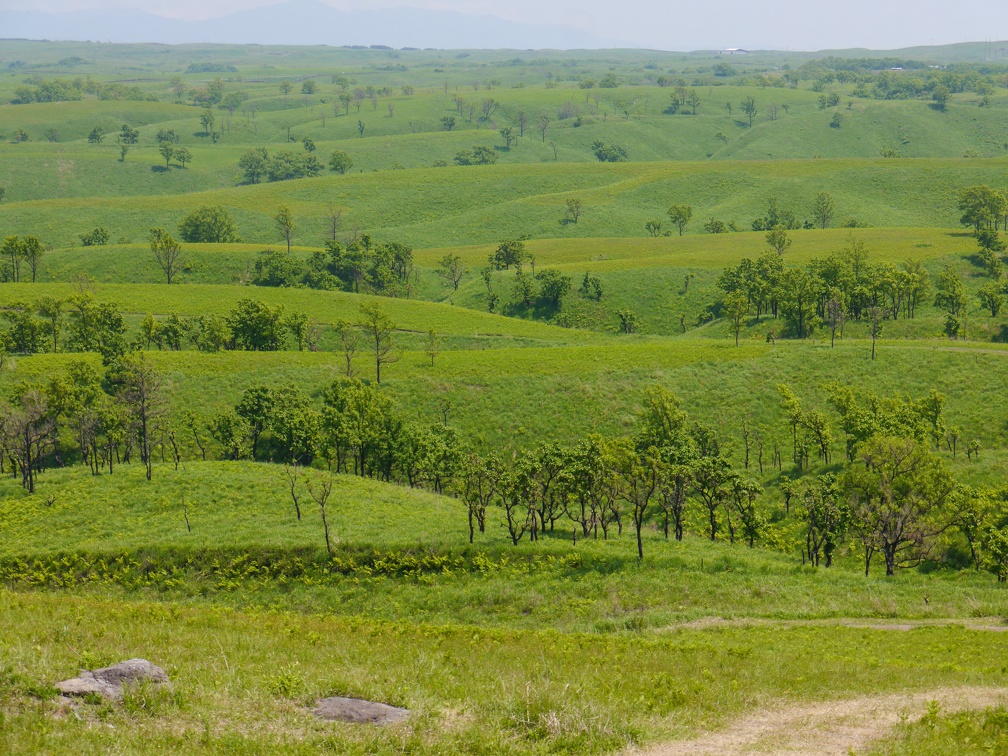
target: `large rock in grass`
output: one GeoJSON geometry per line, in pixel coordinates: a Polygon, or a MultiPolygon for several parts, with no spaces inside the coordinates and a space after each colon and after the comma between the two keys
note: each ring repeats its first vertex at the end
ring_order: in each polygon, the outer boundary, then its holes
{"type": "Polygon", "coordinates": [[[382,724],[393,723],[407,720],[410,716],[409,710],[388,705],[359,699],[340,697],[330,697],[319,700],[314,711],[316,717],[330,721],[338,721],[362,724],[382,724]]]}
{"type": "Polygon", "coordinates": [[[55,687],[64,695],[83,695],[95,693],[111,698],[121,698],[124,687],[145,682],[161,684],[170,681],[164,670],[144,659],[135,658],[107,667],[91,671],[83,669],[77,677],[57,683],[55,687]]]}

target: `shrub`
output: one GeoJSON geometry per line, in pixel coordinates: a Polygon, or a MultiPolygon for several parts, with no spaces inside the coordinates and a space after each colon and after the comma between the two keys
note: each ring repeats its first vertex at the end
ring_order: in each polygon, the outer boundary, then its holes
{"type": "Polygon", "coordinates": [[[110,236],[108,230],[100,226],[87,233],[80,236],[82,246],[103,246],[108,243],[110,236]]]}
{"type": "Polygon", "coordinates": [[[189,213],[182,221],[179,226],[179,233],[183,240],[190,243],[234,243],[239,241],[238,235],[233,217],[220,206],[201,206],[200,208],[189,213]]]}

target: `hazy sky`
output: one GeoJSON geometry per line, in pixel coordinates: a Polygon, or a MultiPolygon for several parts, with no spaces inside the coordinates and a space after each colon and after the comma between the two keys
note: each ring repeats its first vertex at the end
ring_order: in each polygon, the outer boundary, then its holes
{"type": "MultiPolygon", "coordinates": [[[[968,41],[1001,40],[1008,38],[1008,15],[1004,0],[848,0],[844,2],[816,0],[709,0],[705,2],[672,0],[441,0],[323,0],[342,10],[384,7],[414,7],[455,11],[476,15],[490,15],[524,23],[557,24],[574,27],[607,39],[622,39],[639,46],[666,49],[692,49],[714,47],[735,47],[785,49],[817,49],[847,47],[889,48],[968,41]]],[[[90,0],[0,0],[0,10],[80,10],[94,8],[139,8],[162,15],[183,18],[207,18],[261,5],[275,4],[277,0],[90,0]]]]}

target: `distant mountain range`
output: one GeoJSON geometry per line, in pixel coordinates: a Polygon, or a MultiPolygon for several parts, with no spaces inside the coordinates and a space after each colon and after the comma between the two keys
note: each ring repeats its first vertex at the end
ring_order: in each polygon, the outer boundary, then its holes
{"type": "Polygon", "coordinates": [[[313,0],[296,0],[288,3],[257,8],[207,20],[188,21],[166,18],[138,10],[95,10],[55,13],[0,9],[0,37],[42,40],[172,44],[191,43],[310,45],[386,45],[398,48],[407,47],[453,49],[590,49],[633,46],[624,41],[600,38],[569,27],[514,23],[490,16],[471,16],[453,12],[412,9],[389,9],[342,11],[313,0]]]}

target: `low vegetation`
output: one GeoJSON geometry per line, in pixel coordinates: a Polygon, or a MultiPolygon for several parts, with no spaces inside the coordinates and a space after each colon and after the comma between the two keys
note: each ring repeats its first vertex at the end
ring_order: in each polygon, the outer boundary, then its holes
{"type": "MultiPolygon", "coordinates": [[[[1008,213],[1003,122],[1007,70],[970,45],[891,58],[639,52],[561,53],[312,48],[181,48],[5,41],[0,120],[0,548],[0,742],[15,752],[83,751],[607,753],[705,734],[751,712],[784,704],[1001,684],[1008,663],[999,631],[1008,612],[1007,430],[996,399],[1008,378],[1004,267],[1008,213]],[[120,702],[65,702],[50,685],[78,671],[141,655],[165,666],[172,690],[135,689],[120,702]],[[310,708],[323,695],[362,697],[412,709],[409,725],[364,729],[315,721],[310,708]]],[[[1003,709],[950,713],[935,705],[872,746],[879,753],[996,752],[1006,736],[1003,709]]]]}

